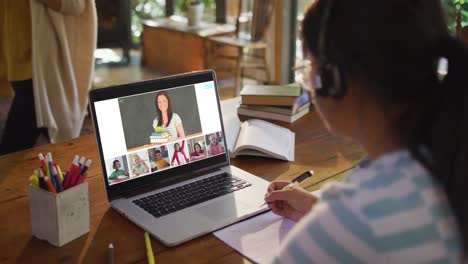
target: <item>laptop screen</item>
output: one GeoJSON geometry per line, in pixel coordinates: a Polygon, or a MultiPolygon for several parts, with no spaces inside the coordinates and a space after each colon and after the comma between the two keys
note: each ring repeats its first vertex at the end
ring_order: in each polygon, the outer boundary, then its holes
{"type": "Polygon", "coordinates": [[[107,187],[128,185],[147,177],[157,181],[159,176],[164,179],[169,175],[209,165],[209,160],[226,160],[226,148],[215,81],[201,79],[194,83],[183,85],[179,82],[172,88],[170,81],[160,85],[157,80],[140,83],[143,88],[139,89],[133,85],[132,89],[123,87],[120,89],[129,89],[129,93],[93,102],[93,112],[104,175],[107,187]]]}

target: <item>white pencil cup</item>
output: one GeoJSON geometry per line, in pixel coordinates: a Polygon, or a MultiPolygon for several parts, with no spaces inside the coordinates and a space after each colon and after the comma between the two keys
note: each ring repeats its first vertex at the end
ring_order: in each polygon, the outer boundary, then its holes
{"type": "Polygon", "coordinates": [[[31,185],[29,187],[29,202],[31,217],[32,235],[40,239],[48,241],[52,245],[59,247],[89,232],[90,222],[88,187],[88,183],[84,182],[65,191],[55,194],[31,185]]]}

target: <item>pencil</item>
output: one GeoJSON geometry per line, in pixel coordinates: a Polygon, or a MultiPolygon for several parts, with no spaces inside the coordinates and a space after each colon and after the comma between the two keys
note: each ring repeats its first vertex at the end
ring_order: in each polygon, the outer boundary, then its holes
{"type": "Polygon", "coordinates": [[[108,248],[108,264],[114,264],[114,248],[112,243],[109,243],[108,248]]]}
{"type": "Polygon", "coordinates": [[[144,234],[146,246],[147,252],[148,263],[150,264],[154,264],[155,263],[154,260],[153,252],[152,250],[150,238],[148,232],[144,232],[146,233],[144,234]]]}

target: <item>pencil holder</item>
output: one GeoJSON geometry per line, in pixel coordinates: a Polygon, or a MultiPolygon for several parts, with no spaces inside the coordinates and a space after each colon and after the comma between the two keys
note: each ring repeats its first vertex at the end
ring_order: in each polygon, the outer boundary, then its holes
{"type": "Polygon", "coordinates": [[[46,240],[53,245],[59,247],[89,232],[90,220],[89,208],[88,183],[84,182],[65,191],[55,194],[31,185],[29,187],[29,202],[31,217],[32,235],[42,240],[46,240]]]}

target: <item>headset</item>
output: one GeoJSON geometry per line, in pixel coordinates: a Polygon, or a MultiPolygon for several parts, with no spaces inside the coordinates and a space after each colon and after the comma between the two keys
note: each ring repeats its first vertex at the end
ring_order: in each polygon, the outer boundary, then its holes
{"type": "Polygon", "coordinates": [[[346,90],[345,81],[343,74],[337,65],[328,59],[326,55],[327,33],[328,24],[330,19],[330,14],[333,7],[334,0],[320,0],[325,2],[325,5],[323,15],[321,19],[321,29],[319,32],[318,55],[318,74],[316,77],[316,95],[323,97],[330,97],[339,98],[343,96],[346,90]]]}

